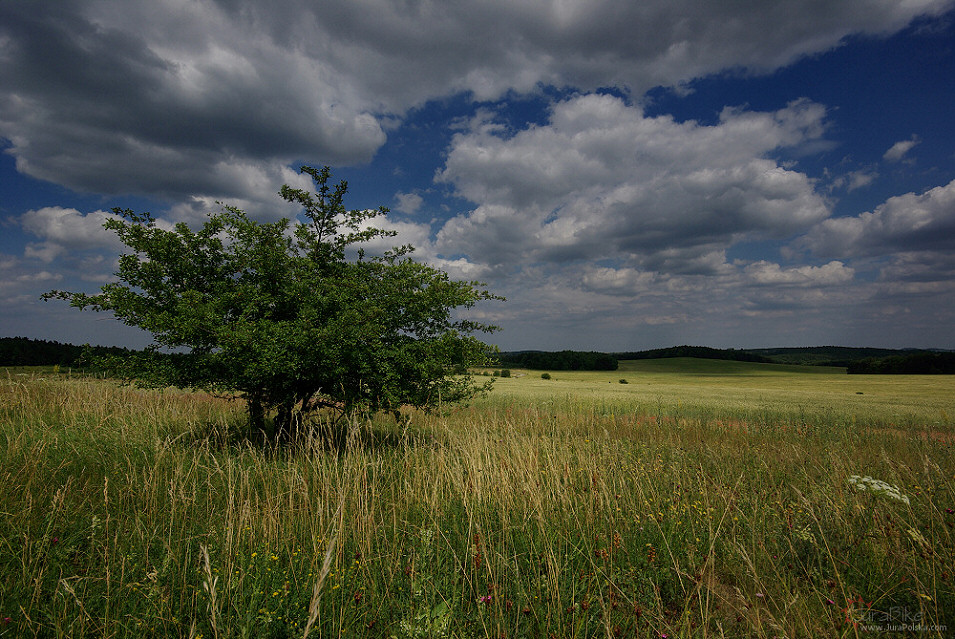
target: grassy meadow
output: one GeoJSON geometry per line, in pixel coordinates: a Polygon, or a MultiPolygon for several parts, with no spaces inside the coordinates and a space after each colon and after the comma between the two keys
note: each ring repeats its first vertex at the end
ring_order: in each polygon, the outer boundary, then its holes
{"type": "Polygon", "coordinates": [[[354,421],[342,430],[318,422],[313,437],[286,448],[268,448],[243,430],[244,407],[238,402],[179,390],[146,391],[48,369],[0,370],[0,637],[770,637],[955,636],[955,379],[942,376],[849,376],[832,369],[689,360],[627,361],[614,373],[513,371],[486,397],[436,413],[354,421]]]}

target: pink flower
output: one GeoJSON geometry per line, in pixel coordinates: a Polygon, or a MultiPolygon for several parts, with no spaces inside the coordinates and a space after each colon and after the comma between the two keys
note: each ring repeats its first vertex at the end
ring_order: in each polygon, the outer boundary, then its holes
{"type": "Polygon", "coordinates": [[[492,597],[489,593],[488,595],[482,596],[478,601],[486,605],[490,604],[492,597]]]}

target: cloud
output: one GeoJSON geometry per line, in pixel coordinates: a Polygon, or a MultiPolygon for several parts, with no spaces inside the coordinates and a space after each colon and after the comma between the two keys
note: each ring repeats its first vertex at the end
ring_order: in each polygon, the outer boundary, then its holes
{"type": "Polygon", "coordinates": [[[616,85],[636,96],[657,85],[674,86],[730,68],[766,73],[799,57],[836,47],[848,33],[886,33],[899,29],[920,14],[938,14],[951,5],[947,0],[914,0],[904,3],[879,0],[716,3],[693,0],[640,2],[601,0],[398,3],[388,0],[326,3],[292,0],[278,4],[264,0],[128,0],[117,4],[88,0],[63,0],[53,3],[0,2],[0,132],[22,173],[82,191],[147,194],[175,201],[197,197],[248,198],[245,176],[269,179],[270,192],[278,187],[276,172],[294,160],[341,165],[368,162],[386,140],[386,126],[426,101],[466,92],[478,100],[496,100],[511,91],[532,92],[542,85],[585,89],[616,85]]]}
{"type": "Polygon", "coordinates": [[[445,253],[465,254],[491,265],[622,258],[643,269],[680,273],[717,273],[725,266],[724,248],[744,238],[783,238],[810,227],[828,217],[828,206],[805,174],[783,168],[768,156],[778,149],[821,137],[825,127],[825,108],[803,99],[771,114],[727,108],[716,126],[703,126],[693,122],[679,123],[666,116],[649,118],[616,96],[584,94],[554,105],[548,122],[507,136],[489,122],[478,123],[453,138],[445,166],[435,179],[452,185],[457,195],[478,204],[473,211],[449,220],[437,234],[436,245],[445,253]]]}
{"type": "Polygon", "coordinates": [[[888,150],[883,154],[883,159],[888,162],[898,162],[902,160],[909,151],[921,142],[920,138],[916,135],[913,135],[910,139],[897,142],[888,150]]]}
{"type": "Polygon", "coordinates": [[[111,6],[90,2],[63,2],[43,7],[10,2],[0,6],[2,81],[0,134],[10,140],[19,171],[76,189],[112,193],[135,192],[174,198],[195,194],[243,195],[245,175],[271,173],[294,157],[316,157],[327,163],[365,162],[386,139],[383,130],[362,100],[349,96],[350,88],[321,59],[304,56],[293,48],[282,48],[212,2],[190,4],[129,2],[111,6]]]}
{"type": "MultiPolygon", "coordinates": [[[[645,115],[637,105],[646,91],[659,85],[689,92],[693,80],[719,73],[762,74],[841,45],[850,34],[889,35],[924,14],[937,15],[953,6],[951,0],[807,0],[716,3],[699,0],[549,0],[462,2],[199,0],[186,3],[175,0],[63,0],[52,3],[0,2],[0,142],[22,173],[84,192],[146,195],[169,203],[163,219],[198,223],[223,200],[268,221],[296,213],[274,195],[283,182],[306,188],[309,181],[288,168],[299,162],[342,166],[369,163],[409,111],[454,95],[489,103],[453,137],[436,180],[470,207],[437,226],[385,218],[377,221],[399,235],[367,248],[374,253],[408,241],[418,247],[417,256],[459,277],[493,280],[492,289],[511,298],[507,306],[489,305],[488,319],[510,321],[514,344],[532,348],[544,334],[602,335],[624,348],[651,326],[656,339],[668,341],[667,326],[708,331],[744,317],[765,320],[766,335],[778,330],[771,318],[799,312],[805,326],[830,321],[820,308],[852,313],[854,300],[885,300],[900,313],[926,309],[909,301],[948,288],[953,272],[951,185],[890,199],[870,213],[833,219],[826,191],[795,163],[780,163],[781,151],[798,160],[826,145],[826,107],[804,99],[772,112],[727,107],[713,125],[645,115]],[[563,95],[542,123],[516,127],[495,117],[502,99],[517,94],[563,95]],[[768,247],[786,243],[817,258],[812,264],[738,257],[756,242],[768,247]],[[614,96],[591,93],[612,86],[614,96]]],[[[62,274],[72,288],[80,276],[103,282],[120,247],[100,226],[107,213],[48,206],[17,217],[21,228],[36,238],[21,255],[1,260],[5,299],[37,299],[34,290],[62,274]]],[[[831,181],[831,187],[852,191],[872,183],[878,172],[869,166],[831,181]]],[[[396,193],[397,211],[421,211],[423,190],[396,193]]],[[[904,162],[919,138],[896,143],[883,159],[904,162]]],[[[70,321],[45,307],[47,327],[70,321]]],[[[735,342],[753,339],[740,331],[735,342]]]]}
{"type": "Polygon", "coordinates": [[[116,218],[115,214],[99,211],[84,214],[75,209],[58,207],[46,207],[28,211],[19,218],[19,223],[23,230],[42,239],[41,243],[28,243],[25,250],[26,257],[36,258],[49,263],[59,256],[72,251],[107,250],[118,252],[122,245],[113,233],[103,228],[104,222],[110,218],[116,218]]]}
{"type": "Polygon", "coordinates": [[[394,198],[398,202],[396,209],[401,212],[408,214],[414,214],[419,210],[423,202],[423,198],[418,193],[397,193],[394,198]]]}
{"type": "Polygon", "coordinates": [[[843,175],[840,175],[832,179],[830,185],[830,190],[843,189],[850,193],[856,190],[870,185],[879,177],[879,173],[872,167],[868,167],[854,171],[851,171],[843,175]]]}
{"type": "Polygon", "coordinates": [[[799,287],[838,286],[851,282],[854,276],[854,269],[839,261],[833,261],[821,266],[814,266],[808,265],[783,269],[780,265],[761,260],[745,267],[744,271],[746,275],[754,284],[762,286],[783,287],[795,286],[799,287]]]}
{"type": "Polygon", "coordinates": [[[806,250],[819,257],[881,257],[901,252],[924,251],[955,251],[955,180],[946,185],[933,188],[921,194],[910,193],[890,198],[873,211],[854,216],[827,219],[812,228],[806,235],[795,242],[795,248],[806,250]]]}

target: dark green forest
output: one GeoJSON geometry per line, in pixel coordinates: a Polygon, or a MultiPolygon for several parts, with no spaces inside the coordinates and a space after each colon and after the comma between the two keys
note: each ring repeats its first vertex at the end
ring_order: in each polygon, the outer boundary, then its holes
{"type": "Polygon", "coordinates": [[[746,350],[728,349],[717,349],[708,347],[683,345],[674,347],[633,352],[615,353],[615,357],[620,360],[635,360],[685,357],[763,363],[774,363],[774,360],[746,350]]]}
{"type": "Polygon", "coordinates": [[[955,374],[955,353],[949,352],[919,352],[911,354],[890,356],[883,358],[869,358],[848,363],[847,369],[849,374],[955,374]]]}
{"type": "Polygon", "coordinates": [[[131,355],[134,351],[125,348],[97,346],[79,346],[52,341],[19,337],[5,337],[0,339],[0,366],[33,366],[54,365],[80,367],[89,363],[86,359],[90,357],[117,356],[131,355]]]}

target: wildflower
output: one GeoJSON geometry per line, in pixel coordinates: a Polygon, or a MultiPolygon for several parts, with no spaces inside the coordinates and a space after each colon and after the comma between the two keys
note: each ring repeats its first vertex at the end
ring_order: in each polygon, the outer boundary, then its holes
{"type": "Polygon", "coordinates": [[[909,505],[910,501],[909,497],[901,493],[901,490],[896,486],[875,478],[869,476],[861,477],[857,475],[853,475],[848,478],[848,483],[852,485],[859,491],[869,491],[875,494],[880,494],[909,505]]]}
{"type": "Polygon", "coordinates": [[[478,602],[487,605],[489,605],[493,597],[489,594],[483,596],[479,598],[478,602]]]}

